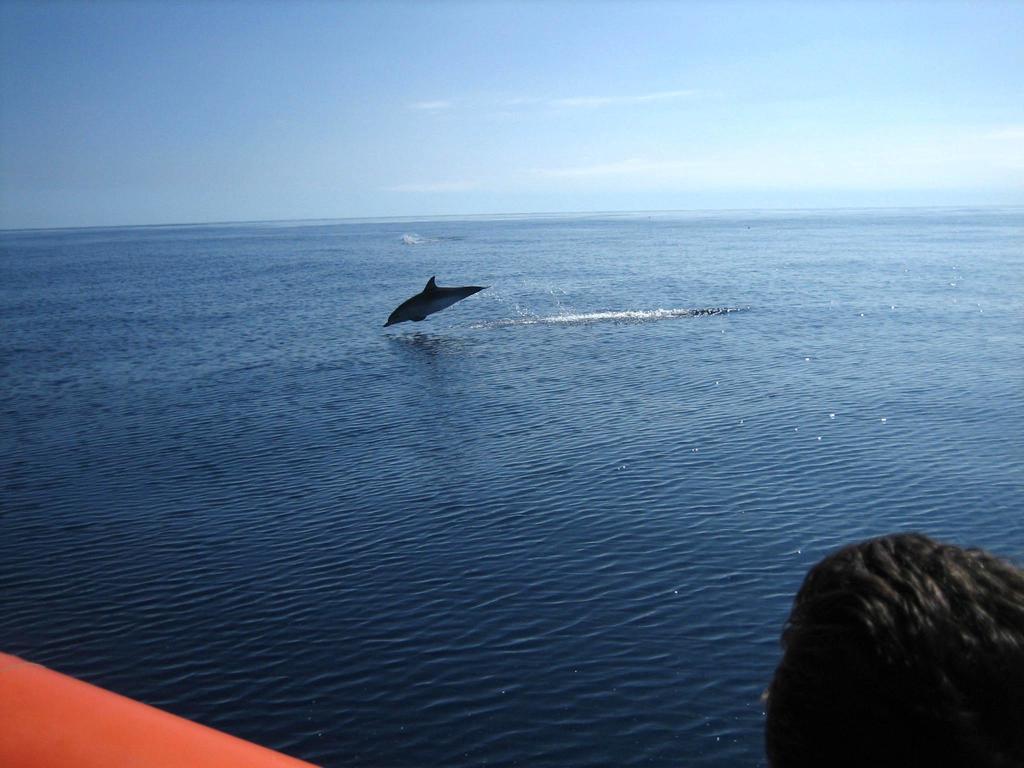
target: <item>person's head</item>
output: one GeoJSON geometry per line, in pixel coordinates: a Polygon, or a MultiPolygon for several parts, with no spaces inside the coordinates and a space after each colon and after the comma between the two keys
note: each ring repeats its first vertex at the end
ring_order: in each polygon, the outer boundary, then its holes
{"type": "Polygon", "coordinates": [[[1024,571],[985,552],[941,544],[921,534],[897,534],[854,544],[833,553],[812,568],[797,595],[782,638],[784,654],[767,693],[766,750],[771,768],[858,766],[862,768],[960,766],[967,768],[1024,767],[1024,571]]]}

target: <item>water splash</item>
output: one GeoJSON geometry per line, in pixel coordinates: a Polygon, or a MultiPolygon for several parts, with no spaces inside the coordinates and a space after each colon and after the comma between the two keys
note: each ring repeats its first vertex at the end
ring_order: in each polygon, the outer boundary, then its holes
{"type": "Polygon", "coordinates": [[[420,245],[462,241],[466,237],[459,235],[442,235],[429,237],[420,235],[416,233],[406,233],[401,236],[401,242],[406,245],[420,245]]]}

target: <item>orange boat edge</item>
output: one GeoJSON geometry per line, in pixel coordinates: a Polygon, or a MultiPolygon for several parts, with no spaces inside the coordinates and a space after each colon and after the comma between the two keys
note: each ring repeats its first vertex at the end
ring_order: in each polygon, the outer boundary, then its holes
{"type": "Polygon", "coordinates": [[[11,655],[0,653],[0,766],[7,768],[166,768],[232,768],[239,765],[251,768],[308,768],[312,765],[100,688],[11,655]]]}

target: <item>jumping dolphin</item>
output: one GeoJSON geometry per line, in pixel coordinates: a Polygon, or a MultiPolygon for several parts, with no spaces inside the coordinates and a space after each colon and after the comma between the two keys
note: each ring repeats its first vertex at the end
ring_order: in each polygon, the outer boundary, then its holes
{"type": "Polygon", "coordinates": [[[485,286],[437,287],[433,275],[428,281],[423,291],[410,298],[397,307],[390,315],[384,327],[405,321],[422,321],[429,315],[439,311],[457,302],[486,288],[485,286]]]}

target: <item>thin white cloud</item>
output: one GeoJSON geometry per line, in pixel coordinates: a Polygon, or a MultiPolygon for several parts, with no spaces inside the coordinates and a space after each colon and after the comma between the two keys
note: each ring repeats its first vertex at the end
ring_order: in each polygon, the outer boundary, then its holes
{"type": "Polygon", "coordinates": [[[985,138],[996,140],[1002,140],[1015,141],[1024,140],[1024,125],[1015,125],[1011,126],[1006,126],[993,130],[985,135],[985,138]]]}
{"type": "MultiPolygon", "coordinates": [[[[515,97],[498,99],[492,103],[507,109],[538,107],[550,107],[564,109],[582,109],[649,104],[669,102],[691,98],[700,93],[694,89],[652,92],[630,95],[608,96],[576,96],[552,98],[538,97],[515,97]]],[[[451,109],[456,106],[455,100],[446,99],[416,101],[408,105],[409,109],[424,112],[438,112],[451,109]]],[[[485,99],[475,106],[481,107],[488,105],[485,99]]],[[[472,106],[472,101],[461,100],[464,105],[472,106]]]]}
{"type": "Polygon", "coordinates": [[[682,177],[700,167],[700,163],[688,161],[655,161],[636,158],[581,166],[574,166],[532,169],[531,174],[550,179],[577,179],[607,177],[642,177],[662,180],[682,177]]]}
{"type": "Polygon", "coordinates": [[[637,95],[621,96],[582,96],[552,99],[549,104],[557,107],[574,108],[595,108],[619,105],[631,105],[672,101],[689,98],[697,95],[698,91],[689,89],[657,92],[637,95]]]}
{"type": "Polygon", "coordinates": [[[406,183],[385,187],[384,191],[390,192],[409,193],[437,193],[467,191],[478,188],[480,184],[476,181],[464,180],[457,181],[448,181],[417,183],[406,183]]]}
{"type": "Polygon", "coordinates": [[[428,100],[415,102],[409,105],[410,109],[421,111],[439,111],[448,109],[452,107],[452,102],[449,100],[428,100]]]}
{"type": "Polygon", "coordinates": [[[542,185],[568,189],[622,189],[677,190],[704,189],[820,189],[875,190],[1024,189],[1024,124],[922,129],[916,125],[848,135],[806,135],[803,140],[758,137],[725,146],[694,148],[663,146],[658,153],[595,157],[592,162],[567,160],[563,165],[556,162],[523,170],[520,176],[542,185]]]}

